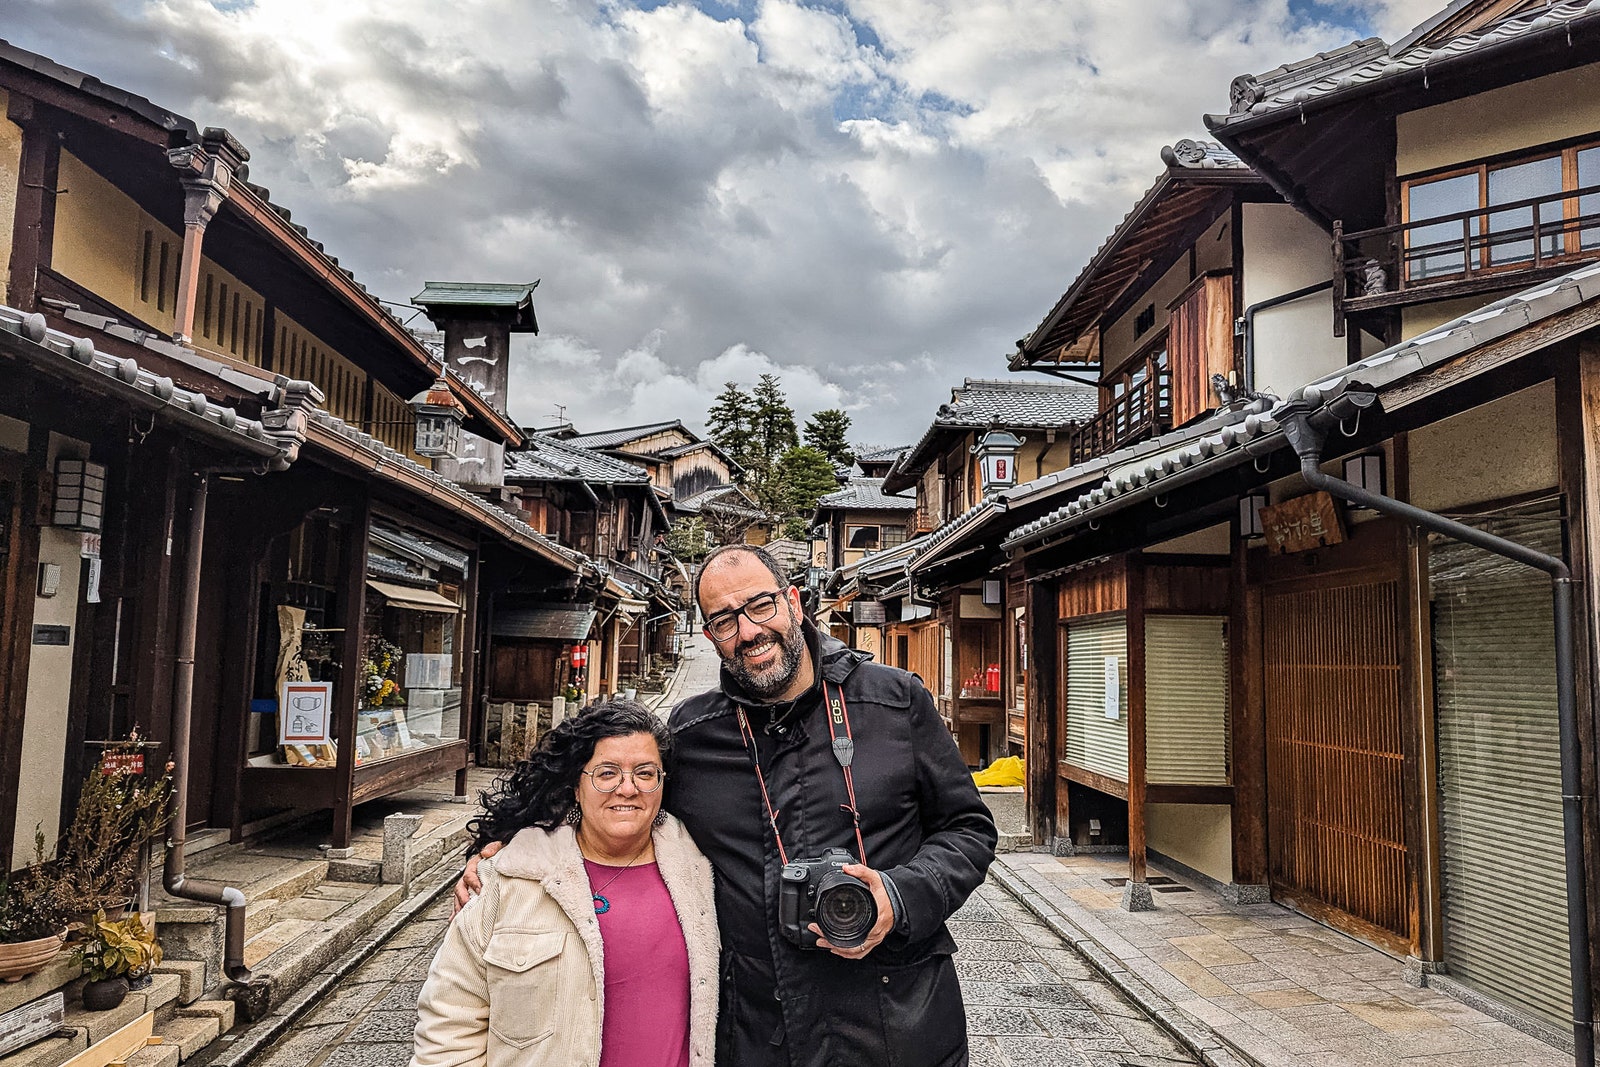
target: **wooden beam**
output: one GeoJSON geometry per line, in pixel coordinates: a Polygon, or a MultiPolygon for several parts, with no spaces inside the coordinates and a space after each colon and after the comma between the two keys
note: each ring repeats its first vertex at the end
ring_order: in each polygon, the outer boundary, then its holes
{"type": "Polygon", "coordinates": [[[1034,845],[1047,846],[1060,836],[1063,825],[1070,828],[1066,816],[1066,788],[1059,788],[1055,764],[1059,748],[1058,665],[1061,659],[1057,644],[1059,630],[1057,612],[1058,597],[1054,580],[1032,581],[1028,586],[1028,665],[1025,671],[1028,724],[1026,757],[1027,779],[1027,803],[1034,845]]]}
{"type": "Polygon", "coordinates": [[[22,127],[22,141],[14,213],[12,245],[9,263],[8,303],[17,310],[37,311],[38,273],[51,266],[59,177],[60,143],[54,131],[36,117],[33,101],[24,97],[12,97],[8,106],[8,119],[22,127]]]}
{"type": "Polygon", "coordinates": [[[345,629],[340,648],[341,669],[333,700],[333,709],[337,747],[331,847],[348,849],[352,831],[352,815],[355,802],[354,763],[356,730],[358,666],[365,657],[365,624],[366,560],[371,522],[370,491],[363,489],[354,505],[355,515],[344,531],[344,584],[339,595],[339,625],[345,629]]]}
{"type": "MultiPolygon", "coordinates": [[[[0,572],[0,656],[0,795],[12,799],[0,805],[0,872],[7,872],[32,857],[11,854],[16,827],[16,801],[21,789],[21,761],[34,610],[34,586],[39,550],[39,527],[32,522],[37,502],[37,473],[29,471],[20,457],[0,455],[0,489],[0,501],[9,504],[3,533],[6,565],[0,572]]],[[[34,427],[29,439],[47,440],[48,435],[34,427]]]]}
{"type": "Polygon", "coordinates": [[[1145,787],[1145,799],[1147,804],[1199,804],[1232,805],[1235,795],[1235,788],[1230,785],[1202,785],[1147,783],[1145,787]]]}
{"type": "Polygon", "coordinates": [[[1265,885],[1268,880],[1268,852],[1266,828],[1266,746],[1264,708],[1262,605],[1260,588],[1251,586],[1248,545],[1240,536],[1237,515],[1230,525],[1233,546],[1229,640],[1230,674],[1230,741],[1233,784],[1232,837],[1233,882],[1240,885],[1265,885]]]}
{"type": "Polygon", "coordinates": [[[1125,801],[1128,799],[1129,784],[1110,776],[1071,764],[1064,760],[1058,760],[1056,766],[1060,777],[1125,801]]]}
{"type": "Polygon", "coordinates": [[[1146,700],[1146,570],[1143,557],[1132,553],[1128,560],[1128,608],[1126,617],[1128,709],[1127,738],[1128,760],[1128,849],[1130,882],[1143,883],[1147,880],[1146,783],[1147,773],[1146,700]]]}

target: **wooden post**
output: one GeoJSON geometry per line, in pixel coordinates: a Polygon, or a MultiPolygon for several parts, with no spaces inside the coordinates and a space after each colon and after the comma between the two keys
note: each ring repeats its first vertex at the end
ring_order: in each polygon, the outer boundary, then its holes
{"type": "Polygon", "coordinates": [[[355,745],[358,668],[364,657],[364,630],[367,551],[371,520],[370,487],[361,485],[355,511],[346,533],[344,584],[340,594],[343,635],[338,688],[333,696],[337,757],[331,846],[338,849],[348,848],[352,832],[354,753],[355,745]]]}
{"type": "Polygon", "coordinates": [[[1128,605],[1126,615],[1128,710],[1128,835],[1129,883],[1123,895],[1123,907],[1128,910],[1148,910],[1153,907],[1147,885],[1146,780],[1146,737],[1145,632],[1146,576],[1143,558],[1137,554],[1129,554],[1127,561],[1128,605]]]}
{"type": "MultiPolygon", "coordinates": [[[[479,703],[476,671],[478,634],[477,630],[479,579],[481,568],[481,547],[469,556],[469,568],[464,593],[465,601],[460,642],[461,656],[461,695],[459,727],[459,737],[467,741],[471,752],[477,732],[477,710],[479,703]]],[[[457,770],[455,785],[455,796],[467,796],[467,767],[457,770]]]]}
{"type": "Polygon", "coordinates": [[[1332,236],[1333,247],[1332,290],[1333,324],[1333,337],[1345,337],[1346,331],[1344,304],[1347,282],[1346,273],[1345,250],[1342,220],[1334,220],[1332,236]]]}
{"type": "Polygon", "coordinates": [[[9,262],[8,305],[24,311],[37,311],[38,271],[51,266],[59,174],[60,140],[36,112],[36,103],[30,98],[12,92],[8,106],[8,118],[22,128],[22,141],[15,201],[13,239],[9,262]]]}
{"type": "Polygon", "coordinates": [[[1065,790],[1060,787],[1057,770],[1059,717],[1058,713],[1057,670],[1058,596],[1055,582],[1034,580],[1027,586],[1029,593],[1027,666],[1025,671],[1028,724],[1026,758],[1027,780],[1027,802],[1034,845],[1053,846],[1060,833],[1059,815],[1064,811],[1065,790]]]}
{"type": "MultiPolygon", "coordinates": [[[[1266,830],[1266,748],[1262,667],[1262,605],[1260,591],[1249,586],[1248,545],[1240,535],[1237,517],[1233,522],[1229,656],[1231,669],[1230,702],[1233,781],[1232,838],[1233,878],[1235,885],[1265,887],[1269,881],[1266,830]]],[[[1265,891],[1254,894],[1264,901],[1265,891]]]]}

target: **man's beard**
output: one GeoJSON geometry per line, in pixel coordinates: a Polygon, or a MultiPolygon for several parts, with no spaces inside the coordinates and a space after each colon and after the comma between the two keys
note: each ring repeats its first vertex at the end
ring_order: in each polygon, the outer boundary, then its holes
{"type": "Polygon", "coordinates": [[[766,630],[760,637],[738,644],[724,662],[730,674],[748,693],[762,701],[769,702],[777,700],[791,685],[799,668],[805,643],[802,627],[791,606],[784,604],[790,619],[790,627],[783,634],[766,630]],[[742,656],[745,651],[765,643],[769,638],[778,644],[777,655],[771,663],[757,670],[752,670],[742,656]]]}

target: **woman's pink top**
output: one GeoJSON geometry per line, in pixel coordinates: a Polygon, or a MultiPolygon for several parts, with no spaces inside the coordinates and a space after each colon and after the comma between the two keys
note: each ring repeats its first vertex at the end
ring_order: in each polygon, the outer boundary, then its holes
{"type": "Polygon", "coordinates": [[[604,948],[605,1002],[599,1067],[689,1067],[689,971],[686,945],[673,903],[655,862],[624,869],[584,861],[591,887],[609,902],[609,908],[597,915],[604,948]]]}

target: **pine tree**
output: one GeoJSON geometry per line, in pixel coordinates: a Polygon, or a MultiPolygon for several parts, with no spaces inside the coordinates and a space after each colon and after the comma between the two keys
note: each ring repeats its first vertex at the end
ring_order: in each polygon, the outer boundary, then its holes
{"type": "Polygon", "coordinates": [[[827,409],[815,413],[804,425],[804,438],[806,444],[822,452],[833,465],[848,468],[855,462],[855,456],[848,443],[847,436],[851,423],[850,417],[841,409],[827,409]]]}
{"type": "Polygon", "coordinates": [[[810,446],[797,446],[784,453],[778,464],[774,480],[781,488],[782,510],[785,515],[808,517],[821,497],[835,490],[838,484],[833,465],[821,450],[810,446]]]}
{"type": "Polygon", "coordinates": [[[755,425],[757,406],[755,398],[733,382],[727,382],[724,389],[715,399],[707,414],[706,424],[708,433],[714,442],[749,474],[755,458],[755,425]]]}
{"type": "Polygon", "coordinates": [[[770,472],[786,451],[800,444],[793,411],[788,403],[779,380],[774,374],[763,374],[751,394],[756,407],[753,423],[755,453],[758,460],[770,472]]]}

